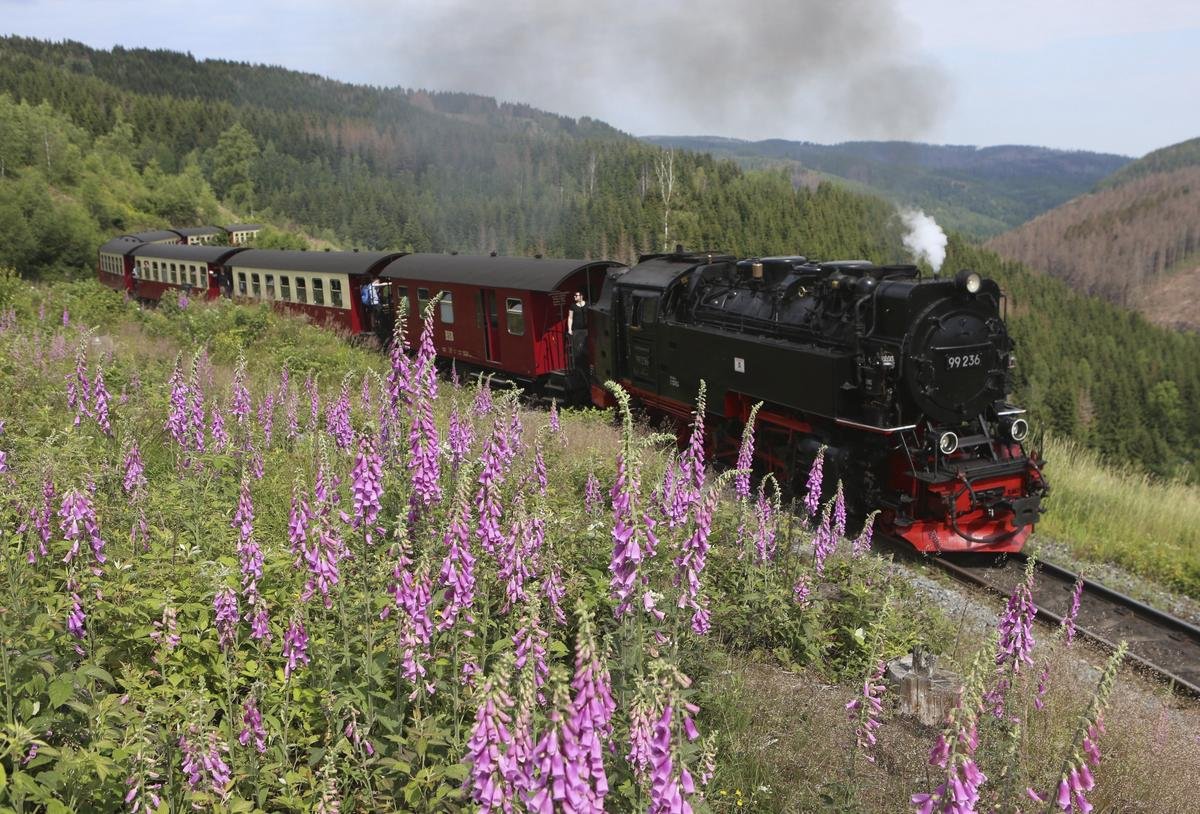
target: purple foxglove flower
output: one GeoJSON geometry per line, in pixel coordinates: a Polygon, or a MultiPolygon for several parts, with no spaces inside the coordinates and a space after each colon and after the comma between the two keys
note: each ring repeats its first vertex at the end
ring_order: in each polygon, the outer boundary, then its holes
{"type": "Polygon", "coordinates": [[[874,762],[873,749],[877,741],[876,733],[882,725],[882,697],[887,687],[883,681],[886,665],[885,661],[880,661],[864,682],[861,694],[853,699],[845,706],[850,712],[850,719],[856,726],[855,734],[857,747],[869,762],[874,762]]]}
{"type": "Polygon", "coordinates": [[[309,665],[310,658],[307,652],[308,642],[308,636],[303,624],[299,619],[294,619],[287,628],[284,637],[282,647],[282,654],[286,662],[284,667],[285,679],[290,678],[291,673],[297,670],[299,665],[309,665]]]}
{"type": "Polygon", "coordinates": [[[426,693],[433,693],[436,687],[430,682],[424,681],[427,674],[425,665],[431,657],[430,647],[433,629],[430,613],[430,604],[432,589],[432,581],[428,570],[423,568],[417,575],[406,569],[398,571],[393,597],[396,605],[402,612],[400,616],[400,642],[402,650],[402,674],[414,687],[411,699],[418,695],[423,682],[426,693]]]}
{"type": "Polygon", "coordinates": [[[1081,575],[1077,579],[1073,589],[1071,602],[1067,614],[1063,617],[1062,625],[1067,646],[1072,645],[1076,631],[1076,621],[1080,606],[1081,598],[1084,585],[1084,579],[1081,575]]]}
{"type": "Polygon", "coordinates": [[[182,756],[181,768],[191,790],[214,794],[221,802],[228,801],[232,782],[232,773],[222,757],[227,753],[227,747],[223,739],[219,738],[215,731],[210,731],[204,737],[197,726],[193,724],[179,740],[179,745],[182,756]]]}
{"type": "Polygon", "coordinates": [[[251,627],[251,638],[258,641],[269,641],[272,637],[269,627],[269,611],[262,597],[256,594],[252,609],[247,613],[246,618],[249,622],[251,627]]]}
{"type": "Polygon", "coordinates": [[[629,715],[629,750],[625,758],[637,777],[643,781],[649,778],[652,763],[651,758],[655,716],[653,710],[644,699],[639,698],[635,700],[629,715]]]}
{"type": "Polygon", "coordinates": [[[237,550],[242,577],[243,593],[248,605],[253,605],[258,592],[257,585],[263,574],[263,555],[254,537],[254,513],[249,486],[249,481],[243,476],[238,506],[232,521],[232,527],[238,531],[237,550]]]}
{"type": "Polygon", "coordinates": [[[306,432],[311,432],[315,430],[319,422],[320,408],[320,397],[318,387],[316,382],[311,376],[307,376],[304,385],[305,391],[309,399],[309,416],[306,425],[306,432]]]}
{"type": "Polygon", "coordinates": [[[124,798],[129,814],[151,814],[162,806],[160,773],[156,771],[142,749],[134,756],[135,771],[125,781],[127,790],[124,798]]]}
{"type": "Polygon", "coordinates": [[[987,695],[986,701],[992,705],[994,716],[999,717],[1003,716],[1005,697],[1013,676],[1019,673],[1022,663],[1033,665],[1031,654],[1035,643],[1033,632],[1033,621],[1037,611],[1031,596],[1031,585],[1034,572],[1029,568],[1026,579],[1014,588],[999,622],[999,639],[995,658],[998,680],[996,685],[987,695]]]}
{"type": "Polygon", "coordinates": [[[253,695],[249,695],[243,705],[242,722],[243,726],[238,736],[238,741],[242,746],[246,746],[253,740],[255,750],[260,754],[266,754],[266,731],[263,725],[262,715],[257,706],[256,700],[253,695]]]}
{"type": "Polygon", "coordinates": [[[440,436],[434,420],[432,399],[425,388],[421,388],[414,396],[412,408],[412,422],[410,426],[409,441],[412,452],[408,462],[408,468],[411,474],[412,494],[412,508],[414,512],[424,511],[442,500],[443,494],[440,482],[440,436]]]}
{"type": "Polygon", "coordinates": [[[674,714],[672,706],[668,704],[654,724],[651,736],[649,756],[650,766],[650,813],[655,814],[689,814],[692,810],[687,800],[689,786],[695,787],[685,767],[675,765],[671,738],[673,727],[674,714]]]}
{"type": "Polygon", "coordinates": [[[599,511],[602,507],[602,501],[600,484],[593,471],[589,472],[585,487],[585,511],[588,515],[592,515],[599,511]]]}
{"type": "Polygon", "coordinates": [[[601,744],[608,741],[612,734],[611,720],[617,706],[611,692],[611,680],[604,655],[601,651],[596,639],[593,619],[582,600],[577,604],[576,611],[579,625],[576,640],[575,670],[571,685],[575,694],[572,702],[574,722],[579,730],[587,729],[595,733],[597,750],[596,754],[601,776],[603,772],[602,757],[598,751],[601,744]]]}
{"type": "Polygon", "coordinates": [[[468,623],[473,623],[471,612],[474,600],[475,578],[475,559],[470,549],[469,504],[464,490],[459,496],[449,525],[443,537],[447,552],[442,565],[439,578],[444,590],[441,617],[437,627],[439,631],[449,630],[454,625],[460,614],[466,614],[468,623]]]}
{"type": "Polygon", "coordinates": [[[303,558],[310,572],[301,596],[302,601],[308,602],[315,592],[320,592],[325,608],[332,607],[331,591],[340,583],[339,562],[347,556],[344,543],[331,523],[322,516],[310,545],[303,548],[303,558]]]}
{"type": "Polygon", "coordinates": [[[490,388],[490,379],[481,379],[473,404],[473,410],[476,415],[481,416],[489,414],[493,411],[493,400],[490,388]]]}
{"type": "Polygon", "coordinates": [[[304,555],[309,539],[309,525],[313,516],[298,480],[293,486],[288,523],[288,536],[290,549],[294,556],[294,566],[299,567],[304,560],[304,555]]]}
{"type": "Polygon", "coordinates": [[[377,527],[377,520],[381,510],[383,467],[383,459],[377,454],[369,437],[365,433],[360,439],[359,446],[351,475],[354,518],[353,529],[364,530],[364,538],[368,545],[373,544],[373,533],[382,533],[382,529],[377,527]]]}
{"type": "Polygon", "coordinates": [[[761,489],[755,507],[756,516],[756,528],[754,540],[756,557],[759,564],[765,564],[773,560],[776,552],[777,520],[773,504],[766,497],[761,489]]]}
{"type": "Polygon", "coordinates": [[[827,504],[823,512],[821,523],[813,537],[813,553],[815,569],[818,575],[823,575],[826,560],[835,550],[839,538],[834,533],[831,524],[831,507],[827,504]]]}
{"type": "Polygon", "coordinates": [[[566,626],[567,618],[561,604],[566,595],[566,589],[563,583],[561,570],[557,565],[548,569],[543,585],[543,591],[549,605],[556,624],[560,626],[566,626]]]}
{"type": "Polygon", "coordinates": [[[239,613],[236,593],[231,588],[223,588],[214,595],[213,603],[215,618],[215,624],[218,634],[218,643],[221,650],[226,651],[235,643],[239,613]]]}
{"type": "Polygon", "coordinates": [[[516,795],[511,782],[507,778],[511,773],[508,751],[513,739],[508,726],[512,723],[511,710],[513,706],[512,698],[504,691],[508,676],[502,675],[491,678],[485,683],[480,704],[476,711],[475,722],[467,747],[465,762],[471,766],[466,786],[471,799],[483,814],[498,810],[508,812],[516,795]]]}
{"type": "Polygon", "coordinates": [[[226,428],[224,413],[214,398],[210,408],[210,430],[211,448],[216,453],[222,453],[228,448],[230,440],[226,428]]]}
{"type": "Polygon", "coordinates": [[[505,583],[505,602],[502,608],[502,613],[507,613],[515,603],[527,601],[528,596],[525,590],[525,583],[532,575],[536,566],[537,549],[540,545],[541,527],[540,518],[528,517],[520,507],[518,517],[514,521],[508,538],[509,544],[501,547],[497,552],[498,566],[497,577],[505,583]]]}
{"type": "Polygon", "coordinates": [[[81,598],[77,592],[77,584],[73,581],[69,581],[68,586],[72,601],[72,607],[68,614],[67,625],[68,632],[77,639],[83,641],[86,637],[86,615],[83,608],[81,598]]]}
{"type": "Polygon", "coordinates": [[[552,399],[549,417],[549,431],[554,434],[557,434],[561,432],[561,426],[559,412],[557,406],[557,399],[552,399]]]}
{"type": "Polygon", "coordinates": [[[804,504],[808,516],[815,519],[820,505],[822,488],[825,447],[821,447],[813,462],[807,481],[807,491],[804,504]]]}
{"type": "Polygon", "coordinates": [[[852,544],[852,556],[858,557],[868,552],[871,547],[875,518],[879,512],[872,512],[866,520],[859,535],[852,544]]]}
{"type": "Polygon", "coordinates": [[[150,546],[149,539],[149,529],[144,506],[138,505],[138,515],[131,525],[130,540],[132,545],[136,548],[137,544],[140,543],[142,552],[149,551],[150,546]]]}
{"type": "MultiPolygon", "coordinates": [[[[680,609],[690,606],[697,611],[702,610],[699,601],[701,586],[700,577],[706,563],[712,521],[719,495],[717,488],[713,487],[706,492],[698,508],[693,532],[682,544],[680,555],[674,559],[675,570],[674,585],[682,588],[677,602],[680,609]]],[[[707,614],[702,614],[699,627],[706,627],[707,614]]]]}
{"type": "Polygon", "coordinates": [[[618,458],[617,477],[611,492],[614,520],[612,531],[613,549],[610,565],[612,577],[610,582],[611,594],[617,603],[614,613],[618,619],[631,609],[633,596],[639,577],[639,569],[642,561],[653,557],[657,541],[653,531],[654,520],[638,510],[636,499],[640,491],[636,471],[627,471],[625,455],[622,451],[618,458]],[[638,525],[636,520],[640,514],[642,523],[638,525]]]}
{"type": "Polygon", "coordinates": [[[283,392],[282,397],[284,401],[285,415],[285,439],[289,442],[293,442],[299,437],[300,429],[298,415],[298,396],[294,390],[290,389],[283,392]]]}
{"type": "Polygon", "coordinates": [[[105,435],[112,436],[112,431],[109,414],[110,394],[106,387],[102,367],[98,366],[97,373],[92,385],[92,391],[94,399],[91,412],[100,428],[105,435]]]}
{"type": "Polygon", "coordinates": [[[42,506],[31,509],[30,516],[36,533],[35,542],[36,547],[30,550],[27,560],[30,564],[36,563],[39,558],[48,556],[49,552],[48,546],[53,534],[52,523],[55,512],[54,506],[56,498],[56,491],[52,480],[47,477],[43,480],[42,493],[42,506]]]}
{"type": "Polygon", "coordinates": [[[63,497],[58,514],[60,521],[60,528],[65,540],[72,544],[63,562],[69,563],[78,555],[80,542],[86,534],[96,561],[100,565],[106,562],[104,550],[105,544],[100,534],[95,512],[90,495],[76,490],[70,490],[63,497]]]}
{"type": "Polygon", "coordinates": [[[64,309],[62,313],[62,323],[63,327],[68,326],[70,321],[69,312],[67,309],[64,309]]]}
{"type": "Polygon", "coordinates": [[[793,601],[802,608],[808,608],[810,601],[811,587],[807,577],[803,575],[795,581],[793,588],[793,601]]]}
{"type": "Polygon", "coordinates": [[[1050,663],[1048,658],[1043,663],[1043,669],[1039,677],[1034,701],[1035,707],[1039,712],[1045,708],[1045,695],[1048,689],[1050,674],[1050,663]]]}
{"type": "Polygon", "coordinates": [[[130,444],[123,462],[124,467],[123,488],[126,494],[131,497],[136,493],[140,493],[147,483],[144,473],[144,467],[139,446],[135,439],[130,444]]]}
{"type": "Polygon", "coordinates": [[[326,431],[334,441],[339,450],[348,450],[353,443],[353,430],[351,422],[349,388],[349,374],[343,378],[341,390],[337,400],[326,416],[326,431]]]}
{"type": "Polygon", "coordinates": [[[364,415],[371,415],[373,411],[372,406],[371,385],[370,373],[364,372],[361,382],[360,389],[360,405],[364,415]]]}
{"type": "Polygon", "coordinates": [[[151,639],[168,651],[172,651],[179,645],[181,638],[178,632],[176,609],[170,606],[164,606],[161,621],[154,621],[154,629],[150,634],[151,639]]]}
{"type": "Polygon", "coordinates": [[[449,444],[451,455],[451,467],[456,470],[461,466],[468,456],[473,440],[474,431],[471,422],[463,419],[459,412],[457,405],[452,408],[449,421],[449,444]]]}
{"type": "Polygon", "coordinates": [[[832,530],[835,541],[839,541],[844,538],[847,524],[847,513],[843,485],[839,479],[834,499],[833,520],[833,525],[832,530]]]}
{"type": "Polygon", "coordinates": [[[76,410],[74,425],[79,426],[83,417],[89,415],[92,398],[92,387],[87,370],[87,349],[85,340],[81,341],[76,356],[76,364],[73,376],[68,376],[66,392],[68,407],[76,410]]]}
{"type": "Polygon", "coordinates": [[[251,410],[251,398],[245,384],[246,374],[246,364],[244,358],[239,357],[235,371],[232,386],[232,394],[230,406],[230,412],[236,419],[239,426],[244,425],[249,417],[251,410]]]}
{"type": "Polygon", "coordinates": [[[755,416],[763,403],[759,402],[752,409],[750,416],[745,425],[736,465],[737,473],[735,477],[735,492],[741,500],[749,499],[750,491],[751,469],[753,465],[755,441],[755,416]]]}
{"type": "Polygon", "coordinates": [[[548,492],[548,481],[546,465],[540,443],[535,446],[534,477],[540,495],[546,496],[548,492]]]}
{"type": "Polygon", "coordinates": [[[257,413],[258,421],[263,434],[263,449],[270,449],[272,443],[275,406],[275,392],[267,392],[260,401],[257,413]]]}
{"type": "Polygon", "coordinates": [[[190,394],[187,381],[184,375],[178,359],[169,382],[170,391],[168,419],[165,426],[174,441],[183,449],[187,449],[189,441],[189,433],[190,413],[189,406],[190,394]]]}
{"type": "Polygon", "coordinates": [[[483,467],[478,480],[479,489],[475,497],[475,505],[478,515],[478,526],[477,533],[484,550],[493,555],[504,542],[504,538],[499,526],[501,507],[499,496],[500,487],[504,478],[504,469],[503,456],[508,444],[504,426],[497,415],[493,422],[493,432],[484,450],[482,459],[483,467]]]}
{"type": "Polygon", "coordinates": [[[546,644],[549,638],[548,632],[541,626],[536,604],[531,604],[522,625],[511,638],[515,653],[514,667],[519,671],[524,671],[526,664],[532,663],[535,686],[539,688],[544,685],[550,674],[547,658],[546,644]]]}

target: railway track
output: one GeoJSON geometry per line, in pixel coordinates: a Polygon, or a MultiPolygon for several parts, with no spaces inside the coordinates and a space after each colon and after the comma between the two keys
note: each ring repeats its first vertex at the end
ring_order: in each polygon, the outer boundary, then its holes
{"type": "MultiPolygon", "coordinates": [[[[1077,634],[1111,651],[1122,638],[1129,643],[1128,660],[1174,683],[1179,690],[1200,698],[1200,628],[1183,621],[1102,585],[1085,579],[1076,625],[1077,634]]],[[[1025,554],[1011,554],[1004,557],[954,561],[941,557],[928,558],[930,562],[960,580],[1007,597],[1023,578],[1027,559],[1025,554]]],[[[1069,607],[1077,574],[1052,564],[1038,560],[1032,593],[1039,621],[1060,624],[1069,607]]]]}

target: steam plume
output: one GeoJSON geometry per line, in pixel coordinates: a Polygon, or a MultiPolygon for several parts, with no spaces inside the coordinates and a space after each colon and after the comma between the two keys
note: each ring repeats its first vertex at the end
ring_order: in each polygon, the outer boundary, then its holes
{"type": "Polygon", "coordinates": [[[917,259],[923,258],[929,262],[935,274],[939,272],[945,259],[947,240],[946,234],[933,218],[920,210],[906,209],[900,212],[901,219],[908,230],[903,239],[904,246],[911,251],[917,259]]]}
{"type": "Polygon", "coordinates": [[[638,5],[619,0],[449,0],[430,5],[393,0],[358,0],[368,13],[352,16],[364,20],[363,37],[381,42],[377,51],[395,60],[396,82],[408,86],[475,92],[528,103],[563,114],[596,116],[633,132],[720,134],[765,138],[787,135],[813,140],[855,138],[918,138],[929,130],[950,96],[949,79],[939,65],[917,50],[916,37],[896,10],[897,0],[646,0],[638,5]]]}

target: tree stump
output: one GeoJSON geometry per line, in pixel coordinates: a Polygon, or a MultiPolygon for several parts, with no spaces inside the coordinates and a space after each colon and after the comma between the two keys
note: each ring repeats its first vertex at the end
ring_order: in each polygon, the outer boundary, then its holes
{"type": "Polygon", "coordinates": [[[930,726],[940,726],[956,703],[961,685],[961,678],[955,673],[936,667],[936,657],[922,647],[915,647],[912,653],[889,663],[887,673],[888,680],[895,685],[900,713],[914,718],[921,723],[930,726]]]}

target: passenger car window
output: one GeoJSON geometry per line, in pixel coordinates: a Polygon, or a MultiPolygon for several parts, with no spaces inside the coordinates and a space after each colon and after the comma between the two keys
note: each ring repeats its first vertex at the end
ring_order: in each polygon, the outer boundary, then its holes
{"type": "Polygon", "coordinates": [[[325,305],[324,290],[324,283],[322,279],[318,278],[314,278],[312,281],[312,303],[318,305],[325,305]]]}
{"type": "Polygon", "coordinates": [[[523,310],[523,304],[521,300],[517,298],[506,298],[506,305],[507,329],[509,334],[519,336],[524,334],[525,324],[523,310]]]}
{"type": "Polygon", "coordinates": [[[341,308],[343,303],[342,296],[341,284],[340,280],[332,279],[329,281],[330,293],[330,298],[331,304],[335,307],[341,308]]]}
{"type": "Polygon", "coordinates": [[[446,291],[443,295],[439,305],[441,322],[445,324],[453,324],[454,320],[453,303],[453,297],[452,292],[446,291]]]}

